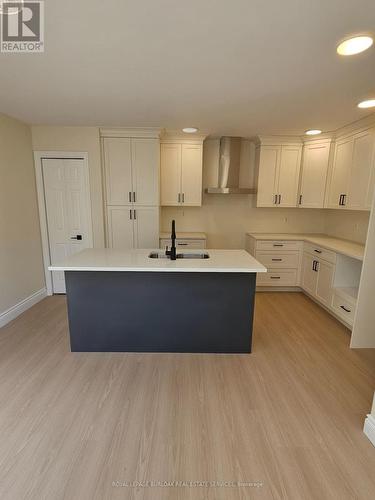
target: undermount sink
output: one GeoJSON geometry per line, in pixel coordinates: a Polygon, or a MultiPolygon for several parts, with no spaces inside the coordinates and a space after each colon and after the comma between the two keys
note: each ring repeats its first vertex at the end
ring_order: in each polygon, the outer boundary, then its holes
{"type": "MultiPolygon", "coordinates": [[[[207,259],[209,258],[209,254],[205,252],[201,252],[197,253],[178,253],[176,256],[177,259],[207,259]]],[[[166,255],[162,252],[152,252],[149,254],[149,258],[156,259],[169,259],[170,257],[166,255]]]]}

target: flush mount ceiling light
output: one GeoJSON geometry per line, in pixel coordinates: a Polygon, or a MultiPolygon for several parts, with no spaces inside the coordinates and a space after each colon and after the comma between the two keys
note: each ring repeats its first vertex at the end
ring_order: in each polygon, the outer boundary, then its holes
{"type": "Polygon", "coordinates": [[[346,56],[353,55],[363,52],[369,48],[373,45],[373,37],[366,35],[360,35],[362,36],[357,36],[347,39],[340,43],[337,47],[337,54],[346,56]]]}
{"type": "Polygon", "coordinates": [[[318,129],[310,129],[305,132],[306,135],[318,135],[322,133],[322,131],[318,129]]]}
{"type": "Polygon", "coordinates": [[[363,101],[358,104],[358,107],[363,109],[375,107],[375,98],[373,99],[371,99],[363,101]]]}
{"type": "Polygon", "coordinates": [[[198,132],[199,129],[195,127],[186,127],[181,130],[185,133],[194,133],[198,132]]]}

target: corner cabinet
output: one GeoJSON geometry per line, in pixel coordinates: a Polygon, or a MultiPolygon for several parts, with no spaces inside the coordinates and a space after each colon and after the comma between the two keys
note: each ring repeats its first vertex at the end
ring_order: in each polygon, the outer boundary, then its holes
{"type": "Polygon", "coordinates": [[[256,155],[256,168],[258,181],[257,202],[257,207],[297,207],[297,201],[301,160],[302,142],[279,144],[271,144],[269,139],[265,140],[260,137],[260,143],[257,148],[256,155]]]}
{"type": "Polygon", "coordinates": [[[330,169],[327,190],[325,208],[357,210],[370,210],[374,188],[375,176],[374,172],[375,166],[375,129],[369,129],[358,133],[336,139],[332,164],[330,169]]]}
{"type": "Polygon", "coordinates": [[[163,140],[161,144],[161,206],[202,206],[202,173],[203,139],[198,142],[190,141],[163,140]]]}
{"type": "Polygon", "coordinates": [[[108,247],[118,249],[141,248],[157,248],[159,243],[159,188],[160,148],[159,131],[152,129],[136,129],[132,130],[122,129],[101,130],[102,140],[103,173],[105,192],[106,238],[108,247]]]}
{"type": "Polygon", "coordinates": [[[331,143],[331,139],[326,140],[318,140],[305,143],[303,149],[300,188],[298,202],[300,208],[324,208],[324,203],[327,177],[329,162],[331,143]]]}

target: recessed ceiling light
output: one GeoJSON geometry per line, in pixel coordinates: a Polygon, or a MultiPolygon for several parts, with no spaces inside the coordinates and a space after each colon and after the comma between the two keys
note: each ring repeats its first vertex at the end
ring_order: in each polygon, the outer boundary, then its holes
{"type": "Polygon", "coordinates": [[[195,127],[186,127],[182,129],[184,131],[182,132],[189,133],[193,133],[198,132],[199,129],[195,127]]]}
{"type": "Polygon", "coordinates": [[[375,107],[375,99],[368,99],[370,100],[366,100],[359,103],[358,106],[360,108],[368,108],[375,107]]]}
{"type": "Polygon", "coordinates": [[[312,130],[308,130],[304,133],[307,135],[318,135],[322,133],[322,131],[318,129],[310,129],[312,130]]]}
{"type": "Polygon", "coordinates": [[[365,36],[361,35],[363,36],[358,36],[350,38],[340,43],[337,48],[337,53],[340,55],[352,55],[360,53],[366,50],[372,46],[373,42],[373,38],[369,36],[365,36]]]}

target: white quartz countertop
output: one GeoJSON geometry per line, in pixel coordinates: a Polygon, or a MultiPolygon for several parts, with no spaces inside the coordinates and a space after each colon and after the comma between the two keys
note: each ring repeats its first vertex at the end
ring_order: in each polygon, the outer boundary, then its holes
{"type": "MultiPolygon", "coordinates": [[[[181,239],[206,239],[206,234],[202,232],[176,232],[176,238],[181,239]]],[[[163,239],[170,239],[171,237],[171,232],[161,232],[160,234],[160,238],[163,239]]]]}
{"type": "Polygon", "coordinates": [[[301,233],[245,233],[257,240],[304,241],[309,242],[320,246],[327,249],[362,261],[363,259],[365,246],[361,244],[348,240],[336,238],[323,234],[301,233]]]}
{"type": "MultiPolygon", "coordinates": [[[[251,273],[266,272],[266,268],[247,252],[244,250],[216,250],[212,249],[206,250],[210,257],[209,259],[179,259],[172,261],[169,259],[153,259],[149,258],[150,252],[163,252],[159,249],[142,249],[123,251],[108,249],[86,249],[67,258],[61,263],[49,267],[49,271],[128,271],[169,272],[226,272],[251,273]]],[[[197,253],[197,250],[190,250],[183,253],[197,253]]]]}

